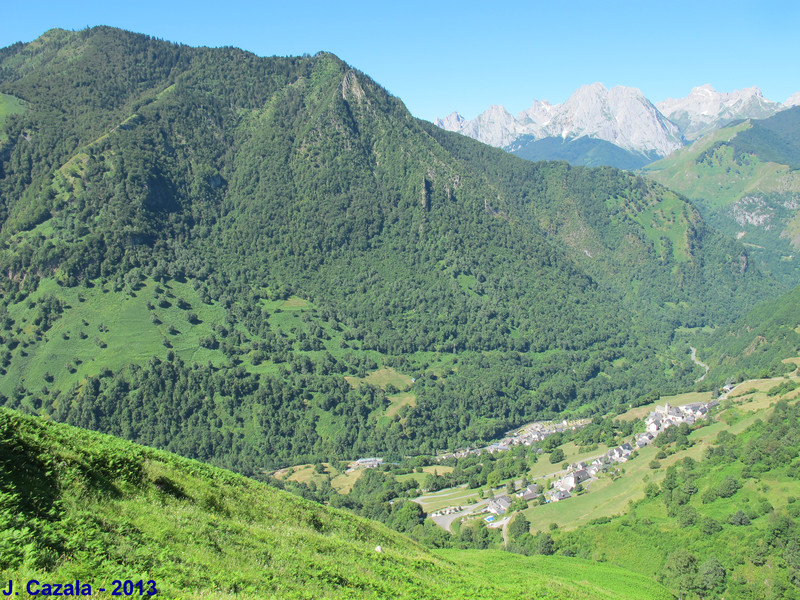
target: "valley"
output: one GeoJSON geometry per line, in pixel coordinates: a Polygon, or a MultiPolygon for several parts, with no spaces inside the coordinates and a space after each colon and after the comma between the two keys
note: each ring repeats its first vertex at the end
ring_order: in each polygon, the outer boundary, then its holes
{"type": "Polygon", "coordinates": [[[447,120],[463,133],[496,120],[507,122],[502,145],[520,143],[539,159],[541,134],[572,127],[557,144],[569,159],[582,154],[597,168],[525,160],[413,116],[399,98],[333,54],[264,57],[232,47],[194,47],[103,26],[74,31],[51,29],[33,41],[0,49],[0,568],[3,580],[152,579],[167,598],[779,598],[800,598],[800,435],[800,303],[794,246],[797,109],[764,100],[757,88],[728,96],[700,87],[666,115],[635,89],[587,86],[562,106],[539,103],[515,121],[498,106],[478,124],[447,120]],[[584,107],[630,116],[612,149],[584,107]],[[609,154],[633,161],[639,173],[603,166],[609,154]],[[711,121],[693,113],[700,94],[717,108],[711,121]],[[644,117],[660,135],[644,144],[634,124],[644,117]]]}
{"type": "MultiPolygon", "coordinates": [[[[636,565],[634,570],[652,576],[667,573],[678,549],[673,545],[644,546],[641,530],[658,521],[665,536],[703,556],[713,555],[721,563],[728,582],[738,581],[736,594],[759,587],[758,580],[744,574],[750,569],[768,568],[756,558],[740,562],[739,549],[745,551],[763,530],[793,511],[800,483],[775,471],[795,468],[781,458],[773,467],[759,471],[722,469],[722,475],[694,477],[685,487],[689,495],[677,497],[668,512],[656,505],[676,474],[691,469],[702,474],[718,465],[717,448],[740,438],[754,440],[751,435],[789,410],[796,411],[800,380],[796,370],[787,376],[743,381],[714,398],[711,392],[693,392],[656,400],[614,417],[618,424],[631,422],[633,431],[644,430],[643,415],[669,413],[667,406],[712,405],[712,418],[704,423],[667,428],[654,442],[637,448],[630,438],[615,437],[617,443],[628,441],[637,449],[624,462],[584,483],[573,496],[558,502],[550,501],[551,485],[576,469],[575,464],[607,456],[608,444],[596,444],[591,449],[575,440],[548,447],[546,454],[536,452],[546,441],[527,447],[521,444],[509,449],[435,460],[418,472],[417,484],[435,488],[414,499],[440,528],[453,532],[460,541],[484,539],[520,553],[563,553],[604,561],[613,555],[618,564],[636,565]],[[743,525],[725,521],[740,507],[748,513],[747,537],[724,548],[715,543],[712,550],[700,540],[732,534],[743,525]],[[473,483],[441,488],[435,480],[452,478],[471,464],[482,464],[488,481],[473,488],[473,483]],[[514,492],[536,482],[541,485],[539,496],[522,502],[514,492]],[[506,496],[512,505],[495,516],[491,504],[506,496]],[[599,538],[609,535],[621,545],[614,550],[599,538]],[[732,491],[716,491],[723,481],[736,481],[732,491]],[[558,465],[547,459],[547,455],[559,454],[558,465]]],[[[379,467],[390,480],[408,467],[402,464],[379,467]]],[[[786,449],[794,457],[800,449],[792,441],[786,449]]],[[[782,552],[785,545],[763,552],[782,552]]],[[[793,368],[798,359],[786,359],[793,368]]],[[[794,428],[782,430],[794,437],[794,428]]],[[[677,592],[676,581],[667,585],[677,592]]],[[[778,585],[781,575],[770,584],[778,585]]],[[[573,433],[580,438],[582,429],[573,433]]]]}

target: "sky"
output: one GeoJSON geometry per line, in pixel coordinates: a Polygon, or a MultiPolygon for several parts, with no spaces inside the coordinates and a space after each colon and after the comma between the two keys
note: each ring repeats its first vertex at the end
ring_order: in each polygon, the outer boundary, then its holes
{"type": "Polygon", "coordinates": [[[514,114],[529,107],[534,99],[563,103],[579,86],[599,81],[608,87],[622,85],[639,88],[652,102],[686,96],[693,87],[709,83],[722,93],[757,85],[768,99],[782,102],[800,89],[800,3],[767,0],[711,2],[676,0],[671,2],[623,1],[524,2],[424,1],[385,2],[339,1],[276,2],[153,0],[131,2],[64,0],[58,2],[31,0],[5,3],[0,22],[0,47],[33,40],[50,28],[77,29],[98,25],[114,26],[189,45],[235,46],[262,56],[313,54],[322,50],[334,53],[402,99],[413,115],[430,121],[456,111],[471,119],[493,104],[501,104],[514,114]]]}

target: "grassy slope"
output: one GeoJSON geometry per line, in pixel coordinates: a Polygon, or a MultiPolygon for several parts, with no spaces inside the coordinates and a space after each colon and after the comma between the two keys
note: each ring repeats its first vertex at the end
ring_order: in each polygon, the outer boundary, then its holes
{"type": "Polygon", "coordinates": [[[762,121],[747,121],[721,129],[701,138],[689,147],[684,148],[661,160],[644,167],[643,172],[653,179],[695,201],[705,216],[713,225],[729,235],[735,235],[748,246],[758,264],[787,283],[796,282],[798,266],[794,257],[800,245],[797,229],[798,218],[792,200],[800,190],[800,173],[788,166],[788,162],[775,162],[781,157],[780,153],[764,151],[770,149],[768,141],[763,142],[761,149],[745,140],[755,136],[760,140],[759,135],[772,120],[762,121]],[[734,208],[740,215],[744,211],[766,220],[759,224],[737,222],[734,218],[734,208]]]}
{"type": "MultiPolygon", "coordinates": [[[[643,172],[666,186],[691,198],[701,200],[705,206],[717,209],[727,206],[745,194],[760,189],[760,185],[773,176],[787,172],[789,168],[779,165],[767,165],[759,161],[742,165],[732,173],[728,164],[724,165],[719,164],[724,154],[717,154],[717,160],[702,161],[703,155],[714,151],[714,147],[728,143],[739,133],[751,127],[748,121],[739,124],[723,128],[701,138],[689,146],[678,150],[667,157],[644,167],[643,172]]],[[[732,151],[726,159],[732,159],[732,151]]]]}
{"type": "Polygon", "coordinates": [[[25,103],[21,100],[11,95],[0,93],[0,144],[6,142],[3,128],[7,119],[10,115],[23,113],[25,110],[25,103]]]}
{"type": "Polygon", "coordinates": [[[663,589],[638,576],[604,565],[558,559],[528,559],[497,552],[446,552],[436,555],[378,524],[304,500],[219,469],[105,436],[3,410],[0,414],[0,521],[0,565],[3,579],[52,581],[89,580],[97,587],[115,578],[155,580],[163,597],[320,598],[621,598],[645,588],[648,598],[670,597],[663,589]],[[384,553],[374,551],[381,544],[384,553]]]}
{"type": "Polygon", "coordinates": [[[221,351],[200,348],[198,338],[212,334],[211,324],[222,322],[224,312],[219,306],[202,304],[191,285],[172,282],[162,287],[170,295],[168,307],[157,306],[154,281],[148,280],[133,294],[121,294],[100,286],[89,289],[61,288],[52,280],[45,280],[31,300],[50,294],[57,296],[65,305],[65,313],[39,341],[32,334],[35,311],[29,309],[27,303],[12,305],[10,313],[22,330],[17,337],[22,342],[13,353],[7,376],[0,383],[0,392],[8,393],[17,383],[22,383],[29,389],[38,389],[47,384],[43,377],[48,373],[54,377],[51,386],[66,388],[84,381],[87,376],[95,376],[105,369],[116,370],[131,362],[143,364],[153,356],[165,357],[168,350],[163,341],[168,340],[174,352],[187,361],[221,363],[226,359],[221,351]],[[198,315],[199,323],[191,324],[185,316],[192,311],[198,315]],[[178,307],[178,298],[184,299],[191,307],[186,309],[178,307]],[[156,315],[160,323],[153,322],[150,315],[156,315]],[[153,310],[147,309],[148,302],[154,306],[153,310]],[[71,373],[68,365],[76,367],[71,373]]]}

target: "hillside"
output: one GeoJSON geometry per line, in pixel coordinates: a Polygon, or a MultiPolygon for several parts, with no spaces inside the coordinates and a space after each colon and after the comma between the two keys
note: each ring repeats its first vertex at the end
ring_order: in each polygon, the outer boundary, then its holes
{"type": "Polygon", "coordinates": [[[644,168],[644,174],[693,200],[710,223],[721,231],[742,241],[763,270],[772,274],[788,287],[798,282],[798,243],[797,201],[800,185],[797,169],[800,164],[800,150],[797,145],[797,132],[800,125],[800,110],[796,107],[781,112],[767,119],[743,121],[721,129],[699,139],[694,144],[644,168]]]}
{"type": "Polygon", "coordinates": [[[560,557],[521,558],[497,551],[433,553],[379,524],[319,505],[216,468],[105,436],[0,409],[0,569],[24,598],[26,581],[89,583],[95,596],[101,586],[111,592],[113,579],[143,581],[148,592],[154,585],[160,598],[230,597],[249,598],[546,598],[617,599],[644,590],[647,598],[670,598],[664,588],[621,569],[560,557]]]}
{"type": "Polygon", "coordinates": [[[742,308],[755,306],[758,299],[778,294],[779,288],[753,268],[746,248],[713,230],[704,220],[694,205],[675,193],[640,177],[631,176],[609,167],[594,169],[573,168],[562,161],[529,165],[495,149],[461,143],[462,138],[431,127],[430,131],[453,154],[494,181],[499,192],[511,198],[519,198],[514,215],[523,223],[545,232],[549,240],[554,241],[591,277],[624,299],[626,307],[635,313],[633,326],[644,330],[648,339],[655,342],[670,328],[667,323],[694,326],[729,322],[742,308]],[[737,296],[738,304],[733,305],[726,299],[731,293],[737,296]]]}
{"type": "Polygon", "coordinates": [[[109,28],[50,32],[35,41],[0,50],[0,90],[9,100],[0,155],[0,338],[0,402],[256,475],[266,469],[323,459],[423,453],[494,437],[512,426],[568,408],[586,414],[626,403],[653,389],[690,385],[694,370],[683,349],[670,349],[674,328],[730,322],[774,289],[750,262],[745,248],[710,229],[691,205],[665,188],[612,169],[573,169],[562,163],[532,164],[414,119],[399,100],[329,53],[300,58],[263,58],[231,48],[191,48],[109,28]],[[390,369],[398,377],[373,386],[369,375],[390,369]],[[732,290],[740,300],[732,306],[725,297],[732,290]]]}
{"type": "Polygon", "coordinates": [[[798,429],[797,378],[774,382],[765,388],[758,383],[741,385],[722,406],[726,409],[710,446],[686,452],[686,443],[676,442],[661,445],[663,461],[651,467],[653,476],[645,489],[645,497],[629,506],[622,515],[554,536],[556,550],[567,555],[600,558],[614,564],[624,564],[641,573],[661,580],[683,598],[744,598],[769,597],[790,599],[800,597],[797,584],[799,539],[797,498],[800,488],[797,481],[798,429]],[[754,395],[765,396],[773,404],[752,414],[749,404],[754,395]]]}
{"type": "Polygon", "coordinates": [[[740,381],[748,378],[780,375],[794,367],[783,360],[800,352],[800,287],[796,287],[784,295],[761,304],[731,325],[707,332],[695,338],[702,349],[702,354],[711,368],[708,378],[708,385],[722,385],[727,381],[740,381]]]}
{"type": "Polygon", "coordinates": [[[536,139],[531,136],[522,136],[514,140],[506,149],[513,154],[530,161],[555,160],[564,160],[572,165],[593,167],[602,166],[613,166],[621,169],[632,170],[640,168],[653,161],[653,157],[628,151],[607,141],[587,137],[583,137],[567,140],[557,137],[552,137],[536,139]]]}

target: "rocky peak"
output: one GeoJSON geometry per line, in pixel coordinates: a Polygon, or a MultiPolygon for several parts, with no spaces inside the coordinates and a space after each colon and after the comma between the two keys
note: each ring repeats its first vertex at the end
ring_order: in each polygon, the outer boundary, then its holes
{"type": "Polygon", "coordinates": [[[466,124],[461,131],[463,134],[493,146],[504,147],[511,143],[520,133],[520,127],[512,115],[501,105],[492,105],[491,107],[466,124]]]}
{"type": "Polygon", "coordinates": [[[443,129],[450,131],[458,132],[461,131],[468,122],[464,117],[455,111],[443,119],[437,118],[434,122],[434,124],[443,129]]]}
{"type": "Polygon", "coordinates": [[[721,127],[737,119],[769,117],[783,108],[781,104],[765,99],[760,89],[754,86],[728,93],[717,92],[709,83],[692,89],[687,97],[675,99],[670,98],[656,104],[660,111],[678,125],[683,135],[688,139],[694,139],[704,134],[721,127]]]}
{"type": "Polygon", "coordinates": [[[784,104],[785,107],[789,108],[800,105],[800,92],[796,92],[789,97],[784,104]]]}

